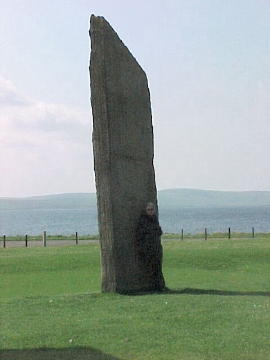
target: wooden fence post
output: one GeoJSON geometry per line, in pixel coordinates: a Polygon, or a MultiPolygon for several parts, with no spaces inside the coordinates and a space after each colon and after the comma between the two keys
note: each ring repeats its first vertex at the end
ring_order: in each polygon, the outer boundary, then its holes
{"type": "Polygon", "coordinates": [[[26,233],[25,238],[25,247],[28,247],[28,236],[26,233]]]}
{"type": "Polygon", "coordinates": [[[46,239],[47,241],[46,231],[44,231],[43,234],[43,246],[46,247],[46,239]]]}
{"type": "Polygon", "coordinates": [[[76,245],[78,245],[78,232],[76,232],[75,235],[76,245]]]}
{"type": "Polygon", "coordinates": [[[231,228],[229,226],[228,231],[228,237],[230,240],[231,236],[231,228]]]}
{"type": "Polygon", "coordinates": [[[183,242],[184,238],[184,231],[182,227],[181,232],[181,239],[183,242]]]}
{"type": "Polygon", "coordinates": [[[207,228],[205,228],[205,240],[207,240],[207,228]]]}
{"type": "Polygon", "coordinates": [[[3,247],[6,248],[6,235],[3,235],[3,247]]]}

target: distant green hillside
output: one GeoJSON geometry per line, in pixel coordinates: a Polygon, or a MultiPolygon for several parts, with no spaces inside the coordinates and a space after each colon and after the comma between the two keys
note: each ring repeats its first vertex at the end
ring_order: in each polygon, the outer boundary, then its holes
{"type": "Polygon", "coordinates": [[[92,208],[96,208],[96,193],[68,193],[66,194],[61,194],[51,195],[39,196],[24,198],[0,198],[0,209],[35,209],[33,208],[42,209],[56,209],[54,208],[63,209],[71,209],[92,208]]]}
{"type": "Polygon", "coordinates": [[[266,206],[270,205],[270,191],[244,191],[240,192],[224,191],[214,191],[190,189],[170,189],[159,191],[159,204],[160,208],[164,208],[195,207],[232,207],[245,206],[249,207],[256,206],[266,206]]]}
{"type": "MultiPolygon", "coordinates": [[[[212,191],[188,189],[169,189],[159,191],[158,194],[159,205],[160,209],[174,209],[186,207],[234,207],[245,206],[249,207],[256,206],[270,206],[270,191],[252,191],[238,192],[216,191],[212,191]]],[[[73,194],[63,194],[40,196],[24,198],[0,198],[0,209],[57,209],[76,209],[87,208],[96,209],[96,193],[75,193],[73,194]]]]}

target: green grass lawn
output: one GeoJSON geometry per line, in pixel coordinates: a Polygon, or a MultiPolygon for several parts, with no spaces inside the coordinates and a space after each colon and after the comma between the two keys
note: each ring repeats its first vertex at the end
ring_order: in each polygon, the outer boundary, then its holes
{"type": "Polygon", "coordinates": [[[167,293],[127,296],[115,294],[100,294],[100,285],[99,248],[97,244],[40,248],[9,248],[0,250],[0,296],[1,300],[0,317],[0,359],[7,360],[87,360],[91,359],[112,360],[203,360],[266,360],[270,358],[270,284],[269,280],[270,266],[270,240],[266,237],[252,239],[164,241],[164,273],[167,285],[171,289],[167,293]]]}

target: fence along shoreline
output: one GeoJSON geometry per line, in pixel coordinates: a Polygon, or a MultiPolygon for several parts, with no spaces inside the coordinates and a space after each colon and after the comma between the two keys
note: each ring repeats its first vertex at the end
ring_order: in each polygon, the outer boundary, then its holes
{"type": "MultiPolygon", "coordinates": [[[[24,243],[24,247],[29,247],[29,245],[34,243],[37,246],[48,247],[53,241],[55,246],[58,243],[63,245],[72,243],[76,245],[94,242],[99,242],[99,235],[81,235],[80,237],[78,231],[70,235],[47,235],[47,231],[43,231],[43,233],[39,235],[29,235],[29,234],[13,236],[2,235],[1,240],[3,249],[7,247],[7,244],[24,243]]],[[[232,232],[232,230],[229,226],[226,232],[209,232],[206,226],[202,232],[203,233],[190,234],[192,233],[185,232],[183,228],[181,229],[179,233],[164,233],[162,236],[162,240],[179,240],[184,241],[185,239],[204,240],[206,241],[210,239],[222,239],[245,238],[255,238],[255,229],[254,227],[251,228],[251,232],[238,232],[240,231],[232,232]]],[[[261,233],[257,232],[256,236],[266,236],[270,235],[270,233],[266,232],[261,233]]]]}

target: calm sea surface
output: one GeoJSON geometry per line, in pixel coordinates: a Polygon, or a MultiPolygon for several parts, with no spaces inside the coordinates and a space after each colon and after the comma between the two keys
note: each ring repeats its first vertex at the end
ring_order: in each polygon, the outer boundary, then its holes
{"type": "MultiPolygon", "coordinates": [[[[245,207],[223,208],[186,208],[174,210],[168,210],[160,209],[160,222],[164,232],[180,233],[182,227],[186,233],[192,233],[203,232],[206,226],[210,232],[219,231],[225,232],[230,226],[232,231],[250,232],[253,225],[256,232],[270,232],[270,205],[263,207],[245,207]]],[[[97,217],[96,212],[92,209],[29,209],[27,210],[0,210],[0,235],[22,235],[26,234],[33,235],[39,234],[46,230],[48,234],[73,234],[77,231],[80,234],[98,234],[97,217]]]]}

